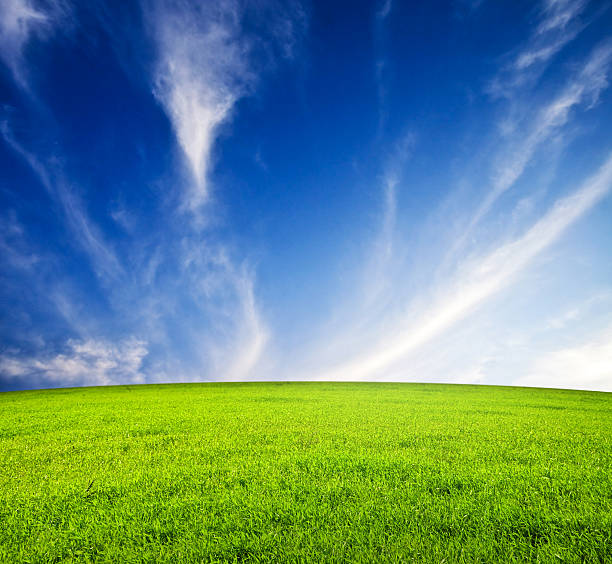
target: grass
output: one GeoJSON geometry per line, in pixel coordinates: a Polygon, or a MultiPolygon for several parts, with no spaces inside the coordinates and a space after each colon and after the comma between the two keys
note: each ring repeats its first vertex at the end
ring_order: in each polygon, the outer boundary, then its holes
{"type": "Polygon", "coordinates": [[[110,561],[115,562],[229,562],[256,561],[319,562],[612,562],[612,395],[598,392],[426,384],[257,383],[141,386],[0,393],[0,562],[110,561]]]}

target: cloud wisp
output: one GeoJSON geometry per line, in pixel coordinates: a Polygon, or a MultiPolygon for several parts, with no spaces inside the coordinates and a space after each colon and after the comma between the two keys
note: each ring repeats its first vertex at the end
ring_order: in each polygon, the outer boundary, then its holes
{"type": "MultiPolygon", "coordinates": [[[[612,43],[606,39],[593,49],[579,70],[572,75],[553,97],[536,109],[525,106],[521,110],[523,117],[513,124],[511,135],[506,135],[494,161],[489,187],[474,209],[464,209],[455,222],[465,221],[464,226],[451,238],[438,268],[433,270],[430,288],[420,288],[411,296],[404,288],[412,277],[411,267],[403,263],[397,248],[416,243],[398,238],[397,226],[398,216],[396,193],[399,184],[397,175],[387,175],[384,180],[384,211],[380,236],[375,241],[374,261],[366,261],[365,271],[378,307],[374,307],[367,299],[354,304],[348,318],[362,319],[363,323],[350,322],[336,328],[336,333],[318,354],[320,361],[316,371],[318,379],[370,379],[396,377],[400,379],[418,377],[412,368],[421,352],[499,293],[514,284],[536,257],[561,237],[564,231],[592,207],[610,190],[612,158],[608,160],[598,173],[571,196],[561,199],[512,242],[500,242],[491,251],[490,242],[466,255],[464,247],[469,238],[475,247],[474,228],[487,217],[500,197],[514,186],[547,142],[562,135],[576,108],[593,109],[608,86],[610,66],[612,62],[612,43]],[[387,268],[393,263],[393,273],[387,268]]],[[[586,7],[586,2],[559,1],[542,3],[540,21],[523,51],[519,52],[511,68],[514,80],[506,98],[513,97],[510,115],[515,121],[518,101],[517,88],[529,89],[537,76],[519,78],[519,74],[542,69],[564,45],[573,39],[581,29],[578,19],[586,7]]],[[[473,371],[483,381],[485,363],[477,362],[473,371]]],[[[420,359],[420,365],[433,365],[420,359]]],[[[519,204],[527,205],[524,197],[519,204]]]]}
{"type": "Polygon", "coordinates": [[[363,286],[363,303],[364,309],[380,306],[380,302],[388,292],[396,255],[396,235],[398,216],[398,188],[400,187],[403,169],[410,157],[416,142],[416,135],[412,132],[407,132],[395,143],[385,164],[382,176],[382,196],[383,204],[380,231],[375,239],[366,262],[365,275],[363,286]]]}
{"type": "Polygon", "coordinates": [[[30,92],[29,79],[26,64],[24,60],[24,52],[32,38],[44,39],[50,35],[64,19],[68,10],[65,4],[59,0],[50,0],[44,3],[44,8],[27,0],[4,0],[0,9],[0,58],[10,70],[17,85],[25,91],[30,92]]]}
{"type": "Polygon", "coordinates": [[[0,131],[6,143],[27,163],[49,195],[59,205],[63,212],[65,220],[65,224],[71,233],[71,240],[85,252],[89,259],[96,274],[110,282],[115,281],[124,274],[124,270],[115,252],[106,240],[100,229],[88,214],[80,198],[70,186],[65,178],[58,159],[51,158],[49,164],[45,164],[36,156],[25,148],[14,136],[7,122],[5,121],[0,124],[0,131]]]}
{"type": "Polygon", "coordinates": [[[535,82],[558,53],[568,44],[576,38],[586,25],[579,21],[588,4],[588,0],[544,0],[539,7],[539,20],[526,43],[517,53],[513,53],[511,61],[503,66],[499,73],[489,84],[488,91],[492,96],[500,98],[512,98],[518,89],[527,87],[535,82]]]}
{"type": "Polygon", "coordinates": [[[246,261],[240,263],[231,257],[229,250],[223,244],[210,242],[205,247],[198,245],[194,239],[183,239],[179,253],[181,257],[180,284],[175,291],[181,293],[191,304],[192,310],[198,313],[192,324],[184,326],[185,338],[192,344],[197,360],[194,368],[200,367],[199,378],[204,373],[218,379],[239,380],[252,376],[254,370],[264,354],[269,337],[269,331],[263,319],[255,293],[255,274],[246,261]]]}
{"type": "Polygon", "coordinates": [[[162,103],[171,121],[179,144],[186,158],[193,180],[183,202],[184,208],[196,213],[209,197],[208,175],[210,171],[211,153],[220,125],[228,119],[236,101],[246,94],[252,86],[255,77],[248,65],[249,44],[241,34],[239,6],[231,0],[224,0],[216,3],[198,3],[191,5],[179,2],[165,1],[156,2],[149,14],[158,53],[155,75],[155,94],[162,103]]]}
{"type": "Polygon", "coordinates": [[[253,275],[244,267],[234,278],[235,291],[238,297],[238,315],[232,345],[224,350],[222,355],[215,355],[216,363],[212,373],[219,374],[222,379],[236,381],[245,380],[255,375],[257,367],[261,365],[270,337],[270,332],[262,318],[259,305],[256,300],[253,275]]]}
{"type": "Polygon", "coordinates": [[[588,110],[596,105],[603,90],[607,89],[609,82],[609,71],[612,60],[612,41],[607,41],[595,48],[580,70],[549,103],[540,108],[526,131],[517,131],[503,151],[497,159],[491,181],[491,187],[471,219],[462,238],[463,241],[478,223],[490,210],[499,197],[512,187],[522,175],[538,150],[567,124],[570,119],[572,110],[582,107],[588,110]]]}
{"type": "Polygon", "coordinates": [[[44,12],[39,11],[26,0],[6,0],[0,12],[0,56],[13,75],[14,79],[22,88],[27,89],[27,80],[23,73],[23,51],[32,35],[45,29],[49,24],[49,18],[44,12]]]}
{"type": "Polygon", "coordinates": [[[317,378],[327,380],[358,380],[372,378],[383,378],[389,369],[408,355],[434,339],[475,310],[480,305],[506,287],[542,252],[560,238],[567,229],[588,211],[612,189],[612,155],[596,174],[574,193],[561,199],[521,237],[509,243],[504,244],[488,255],[467,261],[462,265],[454,278],[440,291],[429,307],[416,317],[411,316],[390,328],[376,339],[376,344],[369,350],[356,353],[353,358],[321,371],[317,378]]]}
{"type": "Polygon", "coordinates": [[[187,162],[191,175],[182,203],[184,209],[197,215],[210,196],[209,178],[213,159],[213,149],[222,125],[230,120],[234,107],[239,100],[253,92],[259,76],[257,60],[262,58],[262,51],[278,51],[280,57],[290,58],[294,55],[306,18],[299,4],[291,2],[277,4],[271,1],[262,3],[249,16],[254,21],[265,19],[265,24],[256,37],[246,32],[243,25],[246,8],[235,0],[223,0],[212,3],[189,3],[171,0],[158,0],[145,6],[145,13],[150,25],[157,52],[157,60],[154,73],[154,94],[162,104],[172,124],[178,143],[187,162]]]}

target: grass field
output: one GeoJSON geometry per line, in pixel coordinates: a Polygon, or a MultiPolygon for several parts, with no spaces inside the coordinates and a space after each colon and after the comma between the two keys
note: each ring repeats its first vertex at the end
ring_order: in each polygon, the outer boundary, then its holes
{"type": "Polygon", "coordinates": [[[519,561],[560,562],[612,562],[612,394],[591,392],[449,385],[308,383],[260,384],[253,383],[116,387],[0,393],[0,562],[110,561],[117,562],[271,561],[310,562],[496,562],[519,561]]]}

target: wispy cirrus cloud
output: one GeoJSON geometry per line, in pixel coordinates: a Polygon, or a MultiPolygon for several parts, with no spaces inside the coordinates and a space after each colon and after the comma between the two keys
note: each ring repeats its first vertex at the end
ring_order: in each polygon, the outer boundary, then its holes
{"type": "MultiPolygon", "coordinates": [[[[430,280],[429,287],[414,286],[415,252],[409,262],[403,263],[416,241],[409,241],[399,235],[396,191],[402,184],[398,175],[387,175],[383,180],[384,213],[381,218],[381,232],[374,245],[374,260],[365,260],[364,270],[377,299],[375,308],[366,298],[347,307],[349,323],[336,322],[326,342],[314,356],[320,360],[314,371],[320,379],[428,378],[433,372],[441,378],[444,372],[463,381],[469,372],[471,380],[486,381],[486,371],[494,362],[469,361],[469,356],[454,344],[450,329],[461,326],[460,332],[476,330],[465,320],[504,290],[512,287],[535,258],[559,239],[567,229],[609,192],[612,181],[612,158],[607,161],[601,170],[572,195],[561,199],[547,212],[536,211],[530,196],[521,196],[512,218],[527,207],[531,210],[527,215],[536,218],[522,236],[509,243],[505,240],[478,242],[474,227],[488,217],[496,201],[518,181],[546,143],[563,135],[565,127],[579,108],[588,110],[596,106],[603,91],[607,89],[612,58],[612,45],[607,39],[595,47],[578,70],[572,73],[558,91],[536,108],[519,103],[517,89],[529,90],[532,81],[515,81],[507,117],[515,121],[510,132],[504,134],[493,160],[493,169],[483,195],[472,209],[463,207],[448,228],[448,243],[437,269],[434,255],[424,259],[430,280]],[[431,346],[443,336],[449,348],[449,356],[461,361],[468,368],[460,374],[442,358],[437,364],[420,353],[435,354],[431,346]],[[471,249],[468,254],[464,246],[469,239],[471,249]],[[385,265],[393,265],[392,273],[385,265]]],[[[512,68],[515,77],[548,63],[560,47],[529,62],[528,52],[534,53],[535,47],[547,45],[561,37],[568,43],[577,31],[577,20],[587,3],[551,2],[542,5],[540,20],[527,46],[516,58],[512,68]]],[[[309,371],[314,364],[305,361],[309,371]]]]}
{"type": "Polygon", "coordinates": [[[245,95],[252,86],[255,76],[248,64],[250,45],[241,32],[239,4],[231,0],[224,0],[217,3],[199,3],[191,5],[181,2],[164,1],[155,3],[149,15],[158,51],[158,59],[155,72],[155,94],[163,104],[170,118],[179,144],[187,160],[194,181],[185,198],[184,206],[191,211],[197,211],[209,196],[208,177],[213,144],[217,136],[219,126],[228,119],[236,101],[245,95]]]}
{"type": "Polygon", "coordinates": [[[45,12],[37,10],[28,0],[7,0],[0,11],[0,56],[6,65],[11,71],[15,80],[20,86],[25,87],[27,83],[23,71],[23,50],[32,35],[45,29],[49,24],[49,17],[45,12]]]}
{"type": "MultiPolygon", "coordinates": [[[[166,236],[144,247],[137,238],[124,241],[120,256],[101,227],[87,212],[55,160],[47,165],[17,142],[5,123],[4,139],[31,168],[53,201],[62,212],[62,223],[67,228],[70,242],[88,257],[91,270],[98,275],[108,311],[93,313],[83,307],[82,294],[70,292],[70,281],[53,276],[43,284],[31,287],[33,300],[42,308],[54,310],[75,337],[67,341],[68,352],[54,353],[54,347],[43,342],[36,351],[4,355],[0,368],[5,386],[21,377],[38,385],[52,385],[63,381],[67,385],[103,385],[146,378],[157,381],[216,379],[245,379],[251,375],[265,351],[269,338],[269,331],[262,317],[256,297],[254,270],[233,257],[228,245],[209,234],[205,238],[197,229],[174,223],[172,216],[160,217],[168,231],[166,236]],[[145,348],[152,364],[143,372],[123,372],[113,363],[132,350],[106,337],[117,331],[133,335],[132,340],[145,348]],[[105,343],[106,352],[97,359],[92,353],[84,356],[80,341],[105,343]],[[117,358],[111,362],[111,349],[116,352],[117,358]]],[[[18,223],[10,216],[0,236],[0,246],[6,244],[10,270],[30,268],[39,258],[20,246],[22,234],[18,223]]],[[[57,262],[52,256],[45,259],[57,262]]]]}
{"type": "Polygon", "coordinates": [[[253,276],[245,266],[233,275],[232,279],[237,298],[237,312],[234,316],[235,324],[232,339],[230,346],[220,347],[213,347],[212,354],[214,360],[213,373],[225,380],[244,380],[254,376],[257,368],[261,368],[261,363],[270,338],[270,332],[263,319],[255,294],[254,276],[253,276]]]}
{"type": "Polygon", "coordinates": [[[181,283],[178,290],[193,304],[193,310],[200,313],[201,318],[186,327],[186,339],[191,343],[197,358],[195,368],[213,378],[237,380],[249,377],[263,356],[270,334],[262,316],[256,296],[254,271],[245,260],[241,263],[231,256],[229,249],[223,244],[209,242],[207,246],[198,245],[192,237],[182,240],[180,251],[181,261],[181,283]]]}
{"type": "Polygon", "coordinates": [[[251,36],[244,30],[243,22],[246,8],[235,0],[224,0],[213,3],[191,3],[169,0],[160,0],[144,6],[158,54],[154,75],[154,93],[163,105],[170,119],[178,141],[191,173],[192,181],[188,184],[182,204],[183,208],[197,214],[210,195],[209,177],[213,155],[213,148],[221,126],[230,119],[235,104],[253,91],[258,78],[256,54],[267,47],[270,42],[279,46],[282,57],[292,57],[305,23],[305,15],[299,4],[264,2],[250,15],[253,20],[265,18],[265,28],[257,37],[251,36]]]}
{"type": "Polygon", "coordinates": [[[494,97],[510,98],[516,94],[517,89],[526,87],[536,81],[555,56],[583,30],[585,25],[579,19],[588,4],[588,0],[545,0],[539,5],[538,14],[539,20],[525,44],[512,55],[510,62],[504,65],[498,74],[489,84],[488,91],[494,97]]]}
{"type": "MultiPolygon", "coordinates": [[[[4,140],[30,167],[54,203],[58,205],[71,243],[88,257],[91,269],[100,279],[106,300],[112,309],[130,309],[121,313],[123,330],[140,337],[133,337],[158,359],[160,368],[147,374],[156,380],[197,379],[214,377],[218,379],[245,379],[250,375],[264,353],[269,336],[256,299],[254,270],[233,258],[228,245],[209,234],[205,236],[189,224],[175,224],[172,216],[161,218],[168,227],[168,237],[158,241],[149,249],[143,248],[138,238],[123,244],[123,259],[96,221],[87,212],[81,198],[66,179],[57,158],[41,160],[15,139],[6,121],[1,127],[4,140]],[[167,333],[182,315],[181,331],[185,341],[177,348],[167,333]],[[159,269],[167,273],[163,279],[156,276],[159,269]],[[162,366],[174,366],[174,372],[162,366]]],[[[96,334],[112,332],[116,327],[107,327],[105,319],[89,319],[89,314],[67,290],[65,281],[56,280],[51,288],[37,299],[50,304],[76,335],[89,341],[101,340],[96,334]]],[[[66,369],[66,381],[78,381],[73,371],[84,367],[83,358],[61,354],[49,365],[51,353],[44,347],[40,352],[22,357],[20,367],[44,367],[50,378],[59,379],[62,368],[66,369]]],[[[0,246],[5,240],[11,269],[29,266],[36,257],[20,251],[12,236],[20,226],[13,220],[7,224],[4,238],[0,237],[0,246]]],[[[95,380],[82,380],[80,385],[115,382],[103,372],[94,370],[95,380]]],[[[16,367],[17,357],[9,364],[16,367]]]]}
{"type": "Polygon", "coordinates": [[[520,238],[502,245],[487,255],[463,261],[453,278],[437,291],[430,305],[419,311],[409,311],[405,317],[395,322],[382,333],[376,336],[376,344],[366,350],[354,351],[349,359],[320,372],[318,378],[323,379],[354,379],[383,378],[394,365],[437,337],[471,313],[483,303],[511,284],[517,277],[536,257],[560,238],[566,230],[612,190],[612,155],[606,161],[597,173],[575,192],[561,199],[520,238]]]}
{"type": "Polygon", "coordinates": [[[571,24],[583,11],[588,3],[588,0],[546,0],[542,6],[542,20],[537,27],[535,34],[536,38],[552,31],[566,31],[571,24]]]}
{"type": "Polygon", "coordinates": [[[417,135],[412,131],[407,131],[393,145],[385,162],[381,178],[382,188],[382,209],[380,229],[373,242],[369,255],[366,259],[365,276],[363,287],[363,305],[365,309],[372,307],[381,307],[380,300],[384,301],[393,282],[393,267],[397,260],[396,246],[398,213],[398,190],[401,186],[401,181],[404,168],[409,159],[417,141],[417,135]]]}
{"type": "Polygon", "coordinates": [[[230,121],[237,102],[255,91],[261,73],[279,58],[293,58],[308,20],[299,2],[266,1],[251,6],[232,0],[215,3],[191,3],[161,0],[143,5],[157,53],[154,75],[154,93],[165,109],[190,172],[179,200],[179,210],[191,212],[194,221],[182,229],[180,250],[184,276],[189,286],[183,289],[207,320],[208,330],[199,329],[197,322],[186,336],[195,349],[200,348],[198,364],[218,379],[246,379],[263,358],[270,337],[255,294],[256,273],[245,261],[235,261],[228,246],[201,230],[204,206],[208,204],[211,190],[210,175],[214,158],[214,147],[222,126],[230,121]]]}
{"type": "Polygon", "coordinates": [[[35,4],[29,0],[4,0],[0,9],[0,58],[10,70],[16,83],[24,90],[29,91],[27,66],[24,60],[24,52],[33,37],[43,38],[49,36],[65,17],[68,10],[65,4],[59,0],[49,0],[45,2],[35,4]]]}
{"type": "MultiPolygon", "coordinates": [[[[532,31],[526,46],[522,47],[511,64],[503,67],[492,82],[493,88],[488,91],[494,95],[503,93],[502,111],[495,142],[496,149],[488,159],[492,164],[489,179],[479,180],[484,186],[479,202],[470,214],[463,217],[464,224],[456,233],[443,261],[441,271],[461,255],[473,238],[477,226],[490,214],[501,197],[515,187],[531,165],[536,162],[544,146],[565,145],[568,141],[568,128],[580,116],[579,111],[586,112],[596,107],[604,91],[608,88],[612,56],[612,41],[608,38],[595,45],[587,57],[569,73],[560,87],[546,100],[538,104],[533,104],[536,98],[534,88],[544,66],[550,64],[554,55],[562,48],[554,41],[570,42],[584,27],[577,21],[588,5],[588,0],[544,0],[539,7],[539,19],[532,31]],[[535,57],[536,45],[547,51],[554,44],[547,56],[535,57]]],[[[532,205],[535,192],[522,198],[516,205],[514,216],[532,205]]]]}
{"type": "Polygon", "coordinates": [[[547,0],[541,8],[541,20],[534,32],[527,47],[519,53],[511,66],[515,71],[520,72],[539,64],[545,64],[583,29],[577,19],[584,10],[588,2],[587,0],[547,0]]]}
{"type": "Polygon", "coordinates": [[[552,100],[544,104],[529,121],[526,129],[517,129],[496,159],[491,180],[491,188],[476,211],[467,228],[467,233],[480,221],[502,194],[512,187],[522,175],[537,151],[569,122],[573,110],[582,107],[587,110],[596,105],[602,92],[608,87],[610,66],[612,62],[612,42],[608,40],[596,47],[584,63],[580,71],[575,74],[552,100]]]}
{"type": "Polygon", "coordinates": [[[0,123],[0,131],[6,143],[28,164],[50,196],[62,209],[65,219],[65,223],[72,235],[72,241],[85,252],[98,276],[109,281],[116,281],[124,272],[122,265],[111,245],[105,239],[103,233],[86,211],[81,199],[65,178],[59,160],[53,157],[44,162],[38,157],[24,147],[15,137],[6,120],[0,123]]]}

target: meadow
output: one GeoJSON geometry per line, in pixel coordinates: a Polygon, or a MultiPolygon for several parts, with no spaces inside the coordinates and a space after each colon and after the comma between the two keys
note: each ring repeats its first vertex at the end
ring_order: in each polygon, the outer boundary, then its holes
{"type": "Polygon", "coordinates": [[[0,393],[0,562],[379,562],[612,562],[612,397],[610,393],[456,385],[348,383],[213,383],[209,384],[127,386],[0,393]]]}

